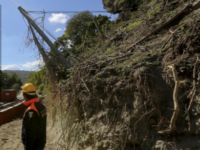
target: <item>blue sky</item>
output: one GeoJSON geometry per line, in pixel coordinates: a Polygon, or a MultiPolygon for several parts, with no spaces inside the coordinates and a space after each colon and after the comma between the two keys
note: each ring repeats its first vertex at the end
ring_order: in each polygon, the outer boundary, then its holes
{"type": "MultiPolygon", "coordinates": [[[[86,10],[93,11],[106,11],[103,7],[102,0],[0,0],[1,9],[1,23],[2,27],[1,34],[1,70],[38,70],[38,64],[43,62],[42,61],[41,57],[39,57],[37,48],[33,46],[28,47],[25,45],[25,41],[27,33],[27,23],[24,21],[22,16],[18,9],[18,6],[22,6],[26,11],[43,11],[43,9],[46,11],[82,11],[86,10]]],[[[58,14],[46,14],[44,24],[45,28],[53,34],[56,38],[60,36],[64,33],[66,22],[72,14],[64,14],[60,13],[58,14]]],[[[34,18],[40,17],[43,15],[34,14],[30,14],[34,18]]],[[[102,13],[105,15],[111,16],[111,14],[107,13],[102,13]]],[[[98,13],[94,13],[94,15],[98,15],[98,13]]],[[[55,41],[51,38],[52,42],[55,41]]]]}

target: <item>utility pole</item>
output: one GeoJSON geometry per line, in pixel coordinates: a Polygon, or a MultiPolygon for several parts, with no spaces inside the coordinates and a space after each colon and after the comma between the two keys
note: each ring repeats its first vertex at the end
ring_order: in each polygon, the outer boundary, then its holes
{"type": "Polygon", "coordinates": [[[38,48],[38,49],[40,52],[46,65],[47,69],[50,73],[50,77],[51,81],[56,81],[57,79],[56,74],[55,76],[55,71],[54,69],[56,68],[54,64],[49,58],[46,54],[42,46],[39,42],[38,39],[37,39],[33,29],[32,28],[31,24],[30,27],[33,37],[35,43],[38,48]]]}
{"type": "Polygon", "coordinates": [[[93,17],[93,20],[98,31],[101,35],[102,39],[105,39],[105,36],[102,31],[98,24],[98,22],[97,22],[95,17],[93,17]]]}
{"type": "Polygon", "coordinates": [[[19,10],[25,18],[26,18],[30,25],[32,25],[34,28],[44,40],[50,47],[51,48],[53,52],[66,67],[67,69],[73,66],[64,58],[64,57],[61,52],[59,52],[55,46],[43,32],[37,25],[27,12],[20,6],[18,8],[19,10]]]}

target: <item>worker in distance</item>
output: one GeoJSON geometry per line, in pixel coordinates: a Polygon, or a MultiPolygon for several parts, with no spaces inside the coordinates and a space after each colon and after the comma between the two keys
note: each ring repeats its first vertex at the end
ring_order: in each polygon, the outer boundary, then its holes
{"type": "Polygon", "coordinates": [[[22,134],[22,142],[24,146],[24,150],[43,150],[45,146],[46,142],[46,119],[47,121],[46,109],[44,105],[40,102],[38,97],[36,93],[37,90],[35,86],[31,83],[28,83],[23,86],[22,91],[21,91],[25,100],[25,101],[23,104],[27,107],[23,116],[22,131],[21,136],[22,134]]]}

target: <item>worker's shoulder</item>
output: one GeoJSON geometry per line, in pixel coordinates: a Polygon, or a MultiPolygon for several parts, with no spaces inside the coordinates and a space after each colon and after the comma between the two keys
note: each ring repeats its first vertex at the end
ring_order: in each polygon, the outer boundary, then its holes
{"type": "Polygon", "coordinates": [[[36,102],[35,105],[36,108],[40,110],[46,109],[46,107],[40,102],[36,102]]]}
{"type": "Polygon", "coordinates": [[[36,105],[35,106],[38,111],[39,111],[42,118],[46,116],[46,109],[44,105],[42,103],[38,102],[34,104],[36,105]]]}

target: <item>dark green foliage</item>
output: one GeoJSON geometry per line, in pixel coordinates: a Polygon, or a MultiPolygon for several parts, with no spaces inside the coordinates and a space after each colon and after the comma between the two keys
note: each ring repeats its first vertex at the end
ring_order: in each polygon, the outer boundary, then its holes
{"type": "Polygon", "coordinates": [[[19,90],[21,86],[19,83],[15,83],[12,85],[12,89],[14,89],[19,90]]]}
{"type": "Polygon", "coordinates": [[[6,88],[8,80],[8,75],[0,70],[0,90],[2,90],[6,88]]]}
{"type": "MultiPolygon", "coordinates": [[[[90,41],[99,34],[94,22],[93,23],[93,18],[95,17],[102,31],[104,32],[110,29],[111,23],[111,22],[109,19],[109,17],[100,15],[96,16],[93,16],[93,14],[88,11],[83,11],[85,12],[78,13],[73,15],[69,21],[67,22],[66,29],[65,33],[60,37],[57,40],[54,44],[57,48],[63,47],[68,47],[68,50],[76,54],[77,53],[82,52],[83,47],[86,45],[90,45],[93,41],[90,41]]],[[[66,57],[70,56],[69,55],[65,49],[62,54],[66,57]]]]}
{"type": "Polygon", "coordinates": [[[17,87],[16,84],[18,85],[18,90],[22,84],[21,80],[20,79],[16,73],[14,71],[10,76],[9,74],[8,85],[7,83],[7,88],[12,88],[15,83],[15,87],[14,85],[15,89],[17,87]]]}
{"type": "Polygon", "coordinates": [[[10,75],[8,75],[8,74],[1,71],[0,72],[0,79],[1,85],[0,83],[1,87],[0,85],[1,90],[6,89],[15,89],[19,90],[22,85],[22,84],[21,80],[15,72],[14,72],[10,75]]]}
{"type": "Polygon", "coordinates": [[[85,12],[78,13],[73,15],[69,21],[67,22],[65,34],[70,39],[74,45],[76,45],[81,44],[83,40],[86,33],[87,32],[92,32],[91,29],[88,28],[88,24],[93,20],[92,18],[94,17],[93,14],[88,11],[83,11],[85,12]]]}
{"type": "Polygon", "coordinates": [[[62,36],[57,38],[57,39],[54,43],[54,45],[58,48],[61,46],[66,46],[67,48],[68,44],[70,46],[73,46],[71,45],[70,44],[68,40],[71,40],[64,35],[66,34],[62,35],[62,36]],[[61,45],[60,46],[60,44],[61,44],[61,45]]]}
{"type": "Polygon", "coordinates": [[[111,19],[107,16],[106,16],[99,15],[95,17],[97,21],[103,32],[109,30],[111,26],[111,22],[112,23],[109,19],[111,19]]]}

